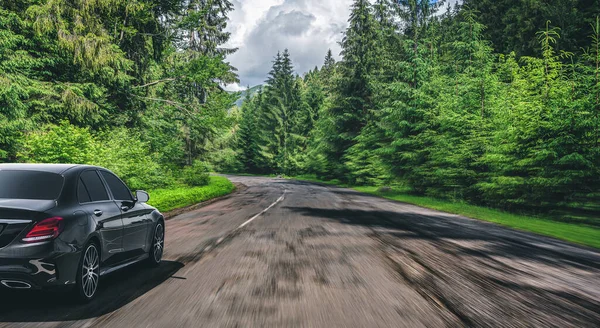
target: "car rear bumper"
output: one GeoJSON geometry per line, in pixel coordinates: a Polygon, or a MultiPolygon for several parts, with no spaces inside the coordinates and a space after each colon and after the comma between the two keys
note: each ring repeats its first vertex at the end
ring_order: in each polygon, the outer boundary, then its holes
{"type": "Polygon", "coordinates": [[[70,285],[75,283],[75,277],[80,255],[81,252],[55,253],[50,246],[43,251],[43,244],[38,251],[32,252],[29,256],[13,257],[3,256],[0,251],[0,287],[15,289],[40,289],[53,286],[70,285]]]}

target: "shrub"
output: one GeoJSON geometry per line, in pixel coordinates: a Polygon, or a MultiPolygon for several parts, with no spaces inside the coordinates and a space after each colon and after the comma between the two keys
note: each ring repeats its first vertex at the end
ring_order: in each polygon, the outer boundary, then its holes
{"type": "Polygon", "coordinates": [[[131,189],[155,189],[169,186],[174,184],[174,180],[169,172],[158,163],[156,158],[150,152],[147,143],[142,141],[139,133],[123,128],[118,128],[98,134],[95,155],[93,160],[93,164],[107,168],[115,173],[124,180],[131,189]]]}
{"type": "Polygon", "coordinates": [[[238,160],[238,155],[233,149],[229,148],[225,148],[225,149],[213,151],[203,158],[211,164],[213,170],[217,172],[239,172],[243,171],[243,167],[242,163],[238,160]]]}
{"type": "Polygon", "coordinates": [[[86,164],[91,162],[95,146],[95,141],[89,130],[85,128],[79,128],[63,120],[60,125],[46,125],[39,130],[27,134],[22,146],[22,148],[18,155],[19,160],[24,162],[39,163],[63,163],[86,164]]]}
{"type": "Polygon", "coordinates": [[[209,173],[211,169],[210,165],[205,162],[199,161],[195,161],[192,165],[185,168],[182,173],[182,178],[183,182],[189,186],[204,186],[208,184],[210,180],[209,173]]]}
{"type": "Polygon", "coordinates": [[[88,129],[76,127],[65,121],[58,125],[48,125],[37,131],[29,133],[26,137],[19,155],[19,161],[38,163],[59,163],[88,164],[102,166],[114,172],[125,181],[131,189],[153,189],[166,187],[175,184],[171,172],[157,164],[156,156],[150,154],[148,145],[142,141],[139,134],[125,128],[118,128],[102,132],[94,136],[88,129]]]}

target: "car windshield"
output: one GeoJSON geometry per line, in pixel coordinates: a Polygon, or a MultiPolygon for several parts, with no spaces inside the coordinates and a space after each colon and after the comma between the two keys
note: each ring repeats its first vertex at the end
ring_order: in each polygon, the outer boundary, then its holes
{"type": "Polygon", "coordinates": [[[6,170],[0,170],[0,199],[21,199],[44,200],[53,200],[58,198],[62,190],[64,178],[58,174],[48,172],[36,171],[6,170]]]}

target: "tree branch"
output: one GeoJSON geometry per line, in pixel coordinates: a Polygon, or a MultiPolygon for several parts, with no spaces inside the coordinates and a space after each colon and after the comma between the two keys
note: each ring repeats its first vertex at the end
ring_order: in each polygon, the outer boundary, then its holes
{"type": "Polygon", "coordinates": [[[156,81],[152,82],[139,86],[135,86],[132,88],[136,89],[139,88],[143,88],[155,85],[160,83],[167,82],[171,82],[176,80],[180,78],[181,77],[176,77],[178,78],[169,78],[156,81]]]}
{"type": "Polygon", "coordinates": [[[186,114],[191,115],[190,111],[186,108],[185,107],[186,105],[182,103],[177,102],[165,99],[158,98],[146,97],[135,95],[134,96],[141,99],[142,99],[159,102],[163,102],[173,106],[185,112],[186,114]]]}

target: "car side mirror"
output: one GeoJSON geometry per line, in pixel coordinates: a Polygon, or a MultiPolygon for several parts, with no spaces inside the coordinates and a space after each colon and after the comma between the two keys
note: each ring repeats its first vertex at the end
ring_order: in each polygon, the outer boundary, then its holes
{"type": "Polygon", "coordinates": [[[140,190],[138,190],[137,192],[136,190],[136,195],[137,201],[141,203],[145,203],[149,201],[150,198],[148,193],[144,191],[140,190]]]}

